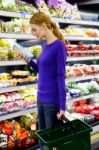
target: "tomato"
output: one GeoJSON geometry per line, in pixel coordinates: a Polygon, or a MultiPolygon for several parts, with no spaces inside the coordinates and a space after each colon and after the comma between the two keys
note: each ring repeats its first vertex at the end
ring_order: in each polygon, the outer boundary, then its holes
{"type": "Polygon", "coordinates": [[[79,113],[81,113],[81,107],[77,106],[79,107],[75,107],[74,110],[74,112],[79,113]]]}
{"type": "Polygon", "coordinates": [[[79,106],[79,101],[74,101],[72,104],[72,106],[79,106]]]}
{"type": "Polygon", "coordinates": [[[83,99],[79,101],[79,104],[82,105],[86,104],[87,100],[85,99],[83,99]]]}
{"type": "Polygon", "coordinates": [[[73,51],[75,49],[71,46],[67,46],[67,51],[73,51]]]}
{"type": "Polygon", "coordinates": [[[81,112],[85,114],[90,114],[91,112],[92,111],[93,111],[95,107],[94,106],[85,104],[86,105],[82,105],[81,108],[81,112]]]}
{"type": "Polygon", "coordinates": [[[98,44],[95,48],[95,50],[99,50],[99,46],[98,44]]]}

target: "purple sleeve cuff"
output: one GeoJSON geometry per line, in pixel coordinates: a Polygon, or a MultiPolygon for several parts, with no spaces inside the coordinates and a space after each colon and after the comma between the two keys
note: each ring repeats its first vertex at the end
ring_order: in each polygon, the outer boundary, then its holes
{"type": "Polygon", "coordinates": [[[38,72],[38,68],[37,63],[32,60],[30,60],[30,63],[29,61],[28,65],[38,72]]]}

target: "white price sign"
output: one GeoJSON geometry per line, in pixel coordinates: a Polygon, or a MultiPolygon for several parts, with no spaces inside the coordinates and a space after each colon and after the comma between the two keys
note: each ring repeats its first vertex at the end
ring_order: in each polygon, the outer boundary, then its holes
{"type": "Polygon", "coordinates": [[[7,135],[3,134],[0,134],[0,147],[4,147],[5,146],[6,148],[7,144],[7,135]]]}

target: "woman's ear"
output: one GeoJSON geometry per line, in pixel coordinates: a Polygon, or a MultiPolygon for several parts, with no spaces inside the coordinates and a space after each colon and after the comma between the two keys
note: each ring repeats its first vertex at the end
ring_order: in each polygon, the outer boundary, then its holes
{"type": "Polygon", "coordinates": [[[42,23],[42,27],[45,31],[47,27],[45,23],[42,23]]]}

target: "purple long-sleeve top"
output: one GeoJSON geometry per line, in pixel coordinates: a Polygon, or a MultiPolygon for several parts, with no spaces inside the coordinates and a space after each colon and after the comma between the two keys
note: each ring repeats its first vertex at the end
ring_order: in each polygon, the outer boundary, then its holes
{"type": "Polygon", "coordinates": [[[66,56],[66,48],[65,43],[58,39],[57,40],[50,44],[44,44],[42,47],[42,52],[40,56],[39,56],[37,60],[37,64],[33,61],[31,60],[29,63],[29,65],[37,71],[38,71],[39,76],[38,77],[38,88],[37,97],[39,101],[50,104],[59,104],[59,109],[61,110],[65,110],[66,97],[65,82],[65,74],[66,56]]]}

